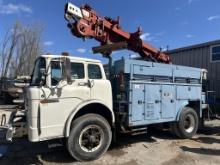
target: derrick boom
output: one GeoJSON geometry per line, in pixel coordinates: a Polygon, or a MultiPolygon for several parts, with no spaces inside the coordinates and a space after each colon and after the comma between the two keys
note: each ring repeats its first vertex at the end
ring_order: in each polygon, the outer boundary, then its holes
{"type": "Polygon", "coordinates": [[[127,32],[121,29],[120,24],[120,19],[119,17],[115,20],[109,17],[102,17],[98,16],[96,12],[87,4],[80,7],[80,8],[71,3],[67,3],[65,7],[65,18],[68,22],[68,26],[74,36],[85,39],[88,38],[97,40],[101,46],[95,49],[95,50],[105,55],[110,55],[112,51],[122,49],[126,49],[131,50],[140,54],[143,59],[153,61],[165,63],[171,63],[170,57],[164,53],[158,50],[146,43],[140,38],[142,31],[140,26],[136,32],[132,33],[127,32]]]}

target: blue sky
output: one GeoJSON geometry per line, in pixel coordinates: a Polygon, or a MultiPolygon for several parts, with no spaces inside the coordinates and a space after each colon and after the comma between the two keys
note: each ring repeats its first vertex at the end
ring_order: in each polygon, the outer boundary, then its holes
{"type": "MultiPolygon", "coordinates": [[[[101,16],[108,16],[114,18],[120,15],[123,29],[130,32],[136,31],[137,27],[141,26],[143,30],[142,38],[149,43],[157,48],[165,48],[168,44],[170,49],[208,41],[218,39],[220,39],[220,0],[135,0],[137,1],[129,0],[69,0],[73,3],[79,6],[86,3],[90,4],[101,16]]],[[[99,43],[92,40],[88,40],[85,42],[71,35],[64,19],[64,4],[69,1],[64,0],[58,0],[54,1],[50,0],[0,0],[0,37],[12,26],[14,22],[18,20],[25,24],[42,24],[44,28],[42,36],[42,41],[44,48],[44,52],[50,52],[56,54],[58,54],[63,51],[67,51],[74,55],[101,59],[101,56],[97,55],[92,55],[90,50],[92,46],[97,46],[99,43]]],[[[113,54],[113,56],[117,58],[123,55],[133,54],[133,52],[121,51],[113,54]]],[[[1,42],[2,37],[0,39],[1,42]]]]}

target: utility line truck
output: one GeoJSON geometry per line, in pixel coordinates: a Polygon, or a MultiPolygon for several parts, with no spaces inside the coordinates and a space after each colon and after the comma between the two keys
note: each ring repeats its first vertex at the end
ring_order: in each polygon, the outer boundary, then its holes
{"type": "Polygon", "coordinates": [[[203,119],[203,113],[207,106],[205,102],[205,94],[202,90],[202,83],[206,78],[206,70],[195,68],[176,65],[171,64],[170,57],[145,43],[140,39],[141,29],[134,33],[129,33],[122,31],[119,25],[119,20],[113,20],[107,17],[102,18],[97,16],[96,12],[89,6],[85,5],[80,8],[68,2],[65,8],[65,17],[69,23],[68,26],[74,35],[81,38],[93,38],[101,42],[101,46],[93,48],[93,51],[102,53],[105,57],[109,58],[109,75],[107,79],[103,66],[100,61],[92,59],[82,58],[64,55],[42,55],[36,60],[31,80],[30,85],[26,90],[25,111],[19,113],[14,113],[9,122],[4,128],[7,129],[7,139],[11,139],[14,134],[21,128],[14,124],[16,118],[20,117],[23,124],[23,129],[27,129],[28,139],[32,142],[36,142],[58,138],[65,138],[68,150],[72,157],[78,160],[83,161],[93,160],[98,158],[106,152],[112,140],[119,133],[130,133],[146,130],[149,125],[164,123],[169,125],[174,134],[181,138],[191,138],[196,132],[203,119]],[[119,49],[128,49],[137,52],[141,55],[142,59],[124,59],[116,60],[112,65],[111,52],[119,49]]]}

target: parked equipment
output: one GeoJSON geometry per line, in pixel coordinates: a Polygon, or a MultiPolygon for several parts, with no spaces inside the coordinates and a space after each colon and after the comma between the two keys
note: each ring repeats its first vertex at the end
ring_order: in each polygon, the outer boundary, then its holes
{"type": "Polygon", "coordinates": [[[24,107],[24,98],[23,93],[24,93],[23,89],[29,85],[30,76],[20,76],[15,79],[3,78],[0,79],[0,97],[4,99],[3,100],[5,104],[9,104],[13,103],[22,107],[24,107]]]}

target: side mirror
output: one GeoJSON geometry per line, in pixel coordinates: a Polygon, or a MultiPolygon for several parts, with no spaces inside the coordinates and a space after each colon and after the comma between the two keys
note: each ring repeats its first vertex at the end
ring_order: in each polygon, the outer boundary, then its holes
{"type": "Polygon", "coordinates": [[[40,82],[40,86],[43,86],[45,84],[46,78],[46,69],[44,68],[40,68],[41,77],[40,82]]]}
{"type": "Polygon", "coordinates": [[[46,75],[46,69],[44,68],[40,68],[40,71],[41,75],[46,75]]]}
{"type": "Polygon", "coordinates": [[[72,84],[73,80],[72,82],[71,73],[71,62],[69,58],[66,58],[64,62],[65,74],[65,78],[66,76],[67,82],[68,84],[72,84]]]}

